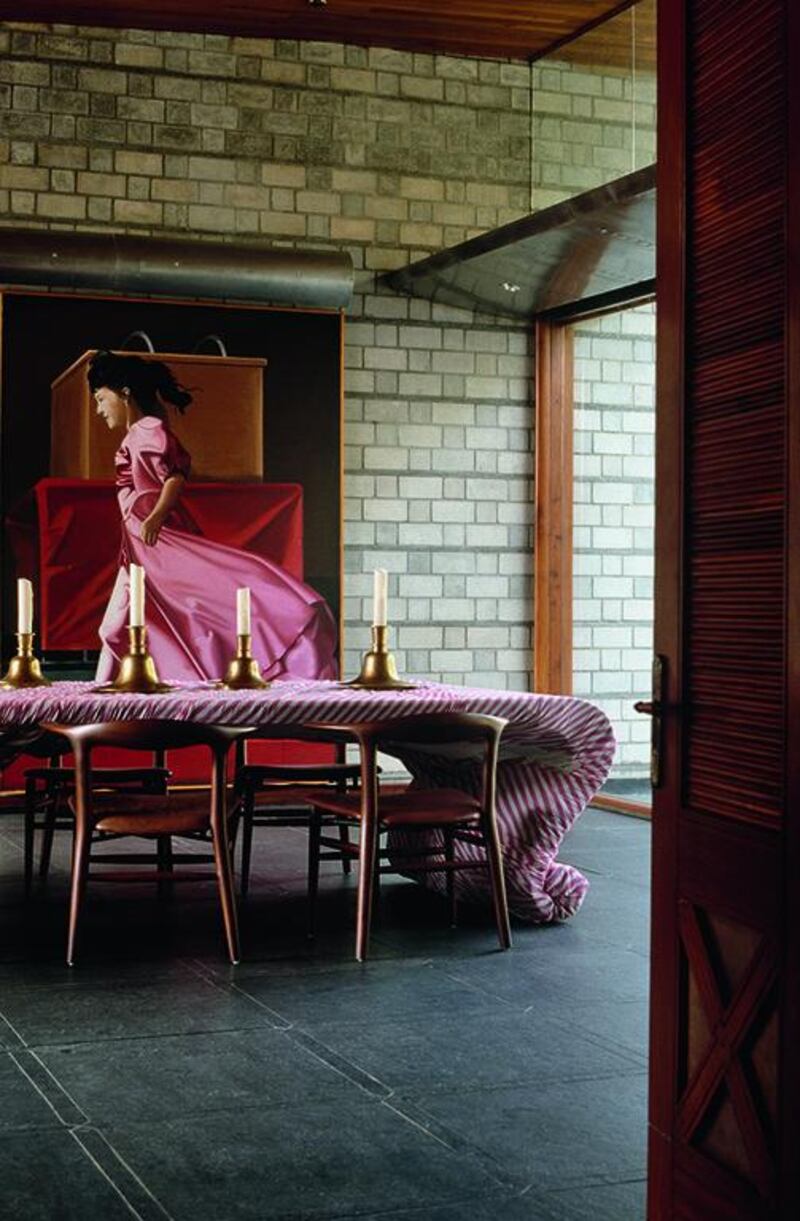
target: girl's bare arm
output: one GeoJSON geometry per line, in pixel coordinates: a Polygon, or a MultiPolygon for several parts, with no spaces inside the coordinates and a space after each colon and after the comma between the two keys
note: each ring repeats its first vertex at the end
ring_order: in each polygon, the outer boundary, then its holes
{"type": "Polygon", "coordinates": [[[185,482],[184,476],[180,474],[175,474],[168,477],[164,483],[157,502],[150,514],[142,521],[141,532],[142,540],[148,545],[154,545],[157,541],[162,527],[168,515],[178,502],[185,482]]]}

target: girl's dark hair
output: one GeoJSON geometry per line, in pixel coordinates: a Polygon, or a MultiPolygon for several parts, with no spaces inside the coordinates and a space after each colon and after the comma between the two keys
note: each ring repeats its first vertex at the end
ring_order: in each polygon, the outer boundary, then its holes
{"type": "Polygon", "coordinates": [[[96,352],[89,362],[87,377],[90,389],[93,393],[104,387],[119,393],[127,387],[132,398],[144,414],[165,418],[164,404],[168,403],[182,413],[192,400],[192,394],[177,382],[170,368],[161,361],[145,360],[135,355],[113,353],[109,351],[102,350],[96,352]]]}

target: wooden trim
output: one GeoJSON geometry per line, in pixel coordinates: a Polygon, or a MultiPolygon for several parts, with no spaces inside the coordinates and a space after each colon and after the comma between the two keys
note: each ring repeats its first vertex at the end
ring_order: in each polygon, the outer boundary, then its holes
{"type": "Polygon", "coordinates": [[[786,435],[787,452],[786,507],[787,554],[786,589],[786,763],[783,870],[783,911],[785,947],[778,1078],[782,1083],[780,1106],[779,1193],[782,1217],[800,1217],[800,1164],[796,1155],[800,1127],[800,918],[800,162],[796,135],[800,118],[800,4],[795,0],[785,0],[788,97],[785,131],[787,164],[786,239],[786,384],[787,406],[786,435]]]}
{"type": "Polygon", "coordinates": [[[552,323],[576,323],[607,314],[618,312],[656,301],[656,284],[653,278],[600,294],[580,299],[537,314],[537,321],[552,323]]]}
{"type": "Polygon", "coordinates": [[[570,694],[572,689],[572,601],[573,371],[573,336],[570,328],[538,322],[535,334],[535,520],[534,591],[534,690],[544,693],[570,694]]]}
{"type": "MultiPolygon", "coordinates": [[[[687,0],[657,6],[657,111],[658,121],[656,309],[657,360],[656,381],[656,491],[654,651],[667,659],[663,700],[675,708],[681,700],[682,507],[684,490],[683,449],[685,374],[686,185],[687,100],[686,96],[687,0]]],[[[649,1145],[648,1150],[648,1221],[671,1221],[673,1216],[675,1159],[674,1131],[679,1050],[680,961],[677,910],[680,723],[675,711],[665,716],[662,743],[664,784],[653,793],[653,846],[651,956],[649,1145]]]]}
{"type": "Polygon", "coordinates": [[[615,797],[608,794],[598,794],[589,802],[592,807],[651,820],[651,807],[644,803],[615,797]]]}

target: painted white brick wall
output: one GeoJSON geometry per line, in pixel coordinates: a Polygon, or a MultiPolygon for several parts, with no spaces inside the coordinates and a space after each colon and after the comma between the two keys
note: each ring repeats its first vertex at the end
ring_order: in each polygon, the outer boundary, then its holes
{"type": "Polygon", "coordinates": [[[390,326],[366,323],[362,318],[375,312],[375,300],[368,295],[354,307],[361,319],[346,330],[347,361],[365,371],[356,388],[349,376],[346,404],[346,670],[354,673],[369,639],[373,567],[388,568],[392,643],[401,671],[462,683],[525,690],[530,683],[533,490],[533,448],[529,328],[415,300],[395,299],[402,312],[390,326]]]}
{"type": "Polygon", "coordinates": [[[654,428],[655,308],[650,305],[580,323],[574,330],[575,378],[574,627],[573,690],[601,705],[614,723],[619,745],[612,777],[619,779],[645,778],[649,770],[649,720],[633,711],[634,700],[649,698],[652,651],[652,601],[654,498],[654,428]]]}

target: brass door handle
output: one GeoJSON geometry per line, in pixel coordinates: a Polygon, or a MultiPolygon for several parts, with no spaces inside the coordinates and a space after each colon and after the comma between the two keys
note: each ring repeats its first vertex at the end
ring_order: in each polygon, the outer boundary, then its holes
{"type": "Polygon", "coordinates": [[[636,701],[633,706],[634,710],[639,713],[649,715],[659,715],[662,711],[662,707],[660,701],[636,701]]]}

